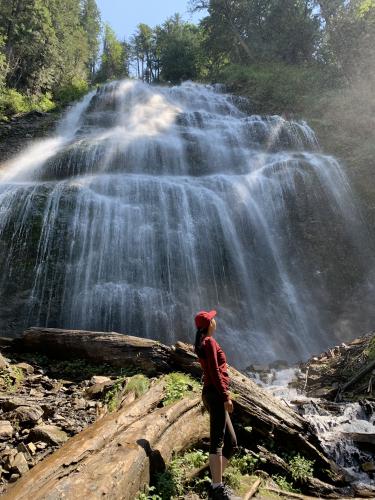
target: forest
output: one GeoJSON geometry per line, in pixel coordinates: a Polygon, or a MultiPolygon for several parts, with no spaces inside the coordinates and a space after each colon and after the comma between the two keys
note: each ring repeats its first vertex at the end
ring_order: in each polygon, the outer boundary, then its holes
{"type": "Polygon", "coordinates": [[[176,83],[186,80],[209,82],[218,81],[242,87],[250,95],[259,112],[297,112],[306,106],[306,97],[313,97],[331,89],[344,88],[364,79],[371,85],[374,79],[375,1],[371,0],[190,0],[189,7],[192,12],[203,10],[207,13],[198,26],[184,21],[178,13],[156,27],[139,24],[135,33],[120,41],[109,24],[103,24],[96,0],[0,0],[0,112],[3,118],[19,112],[37,109],[46,111],[80,97],[93,85],[131,75],[149,82],[167,82],[176,83]]]}

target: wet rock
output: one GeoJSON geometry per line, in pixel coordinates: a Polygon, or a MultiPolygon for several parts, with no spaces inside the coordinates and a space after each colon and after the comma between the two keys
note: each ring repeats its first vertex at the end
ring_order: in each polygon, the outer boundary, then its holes
{"type": "Polygon", "coordinates": [[[59,445],[63,443],[68,440],[68,435],[62,430],[58,427],[54,425],[40,424],[31,431],[29,436],[30,440],[41,441],[55,445],[59,445]]]}
{"type": "Polygon", "coordinates": [[[362,464],[361,463],[361,467],[364,472],[372,473],[375,472],[375,463],[371,462],[366,462],[362,464]]]}
{"type": "Polygon", "coordinates": [[[32,407],[30,406],[21,406],[17,408],[13,411],[12,416],[22,423],[36,423],[42,417],[44,412],[41,407],[36,405],[32,407]]]}
{"type": "Polygon", "coordinates": [[[13,436],[14,430],[10,422],[6,420],[1,420],[0,423],[0,439],[2,439],[2,440],[11,438],[13,436]]]}
{"type": "Polygon", "coordinates": [[[368,433],[345,432],[341,433],[347,438],[349,438],[353,440],[353,442],[358,443],[364,443],[368,444],[375,445],[375,432],[374,434],[368,433]]]}

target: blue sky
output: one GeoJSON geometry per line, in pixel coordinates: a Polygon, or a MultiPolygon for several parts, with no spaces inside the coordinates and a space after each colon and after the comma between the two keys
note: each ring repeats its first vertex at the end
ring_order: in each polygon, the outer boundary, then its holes
{"type": "Polygon", "coordinates": [[[128,39],[135,31],[138,24],[142,22],[148,24],[152,27],[163,22],[167,18],[177,12],[181,14],[185,20],[196,23],[204,16],[203,12],[196,14],[192,16],[188,11],[188,0],[97,0],[97,4],[99,8],[103,22],[108,22],[121,40],[128,39]]]}

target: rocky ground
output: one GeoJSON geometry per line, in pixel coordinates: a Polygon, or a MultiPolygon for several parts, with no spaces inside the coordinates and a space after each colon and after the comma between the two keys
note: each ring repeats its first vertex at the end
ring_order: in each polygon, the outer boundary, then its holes
{"type": "Polygon", "coordinates": [[[73,436],[108,412],[108,407],[111,403],[111,392],[118,381],[118,376],[104,366],[95,368],[80,361],[57,363],[52,367],[46,358],[40,356],[14,354],[2,346],[3,355],[0,355],[0,494],[5,492],[8,483],[14,482],[27,471],[73,436]],[[111,376],[95,375],[95,370],[99,373],[108,372],[111,376]]]}

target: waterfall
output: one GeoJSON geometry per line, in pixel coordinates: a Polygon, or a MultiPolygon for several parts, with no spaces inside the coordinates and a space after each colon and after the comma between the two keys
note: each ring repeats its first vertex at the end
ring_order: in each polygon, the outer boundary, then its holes
{"type": "Polygon", "coordinates": [[[362,244],[367,235],[346,176],[336,159],[321,153],[313,132],[305,122],[289,121],[279,116],[264,117],[246,114],[243,101],[224,93],[220,87],[188,82],[176,87],[151,86],[134,80],[109,83],[70,109],[51,138],[38,142],[0,169],[0,326],[5,333],[14,334],[31,325],[121,332],[169,342],[194,340],[193,316],[198,310],[215,308],[218,312],[218,340],[227,350],[231,362],[240,367],[253,360],[260,362],[276,359],[299,360],[328,347],[339,334],[335,328],[339,319],[346,322],[342,306],[349,294],[364,288],[370,269],[369,244],[362,244]]]}

